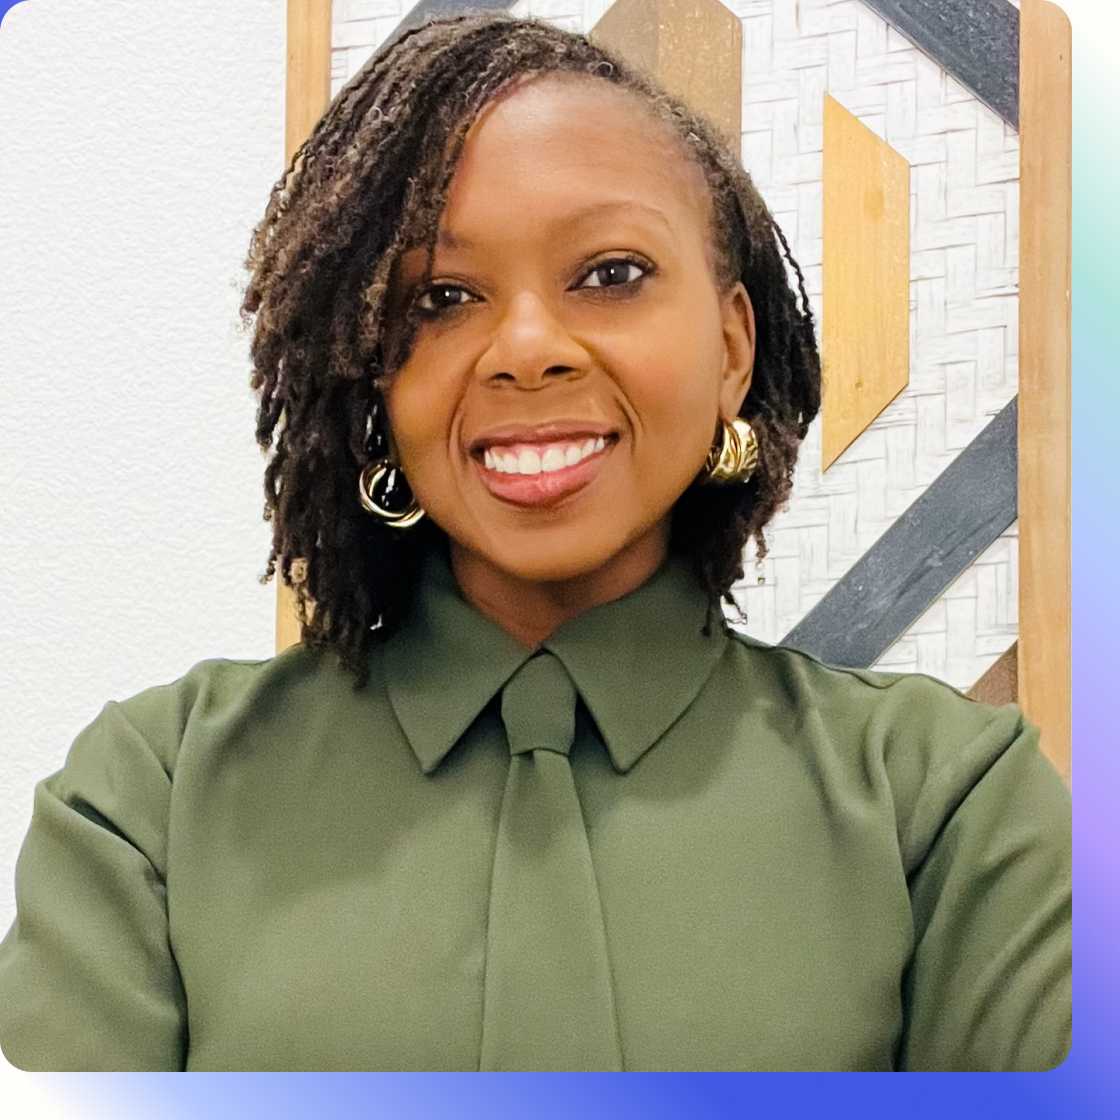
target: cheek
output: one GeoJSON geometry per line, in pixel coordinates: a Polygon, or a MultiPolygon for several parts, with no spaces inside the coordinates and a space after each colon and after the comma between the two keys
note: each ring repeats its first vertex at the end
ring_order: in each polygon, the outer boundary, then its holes
{"type": "Polygon", "coordinates": [[[411,364],[397,372],[395,379],[385,394],[386,408],[401,465],[409,476],[430,470],[434,460],[445,455],[448,444],[451,413],[444,403],[451,399],[450,394],[441,391],[435,379],[424,375],[424,370],[411,364]]]}
{"type": "Polygon", "coordinates": [[[631,378],[627,393],[637,414],[640,440],[647,445],[640,450],[649,455],[664,452],[687,458],[708,447],[718,417],[720,350],[700,343],[707,333],[683,325],[670,337],[662,336],[660,345],[646,345],[637,363],[630,362],[631,378]]]}

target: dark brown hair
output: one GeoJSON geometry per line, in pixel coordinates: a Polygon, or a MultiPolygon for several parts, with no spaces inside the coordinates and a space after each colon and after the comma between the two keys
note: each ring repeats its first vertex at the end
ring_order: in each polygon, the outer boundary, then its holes
{"type": "Polygon", "coordinates": [[[753,535],[760,561],[768,551],[762,529],[788,498],[799,447],[820,405],[820,363],[803,275],[760,193],[714,126],[606,48],[541,20],[475,11],[429,20],[373,55],[337,95],[272,190],[264,216],[253,232],[245,266],[250,275],[241,306],[243,326],[253,325],[251,387],[258,392],[257,439],[263,451],[276,446],[265,470],[265,519],[272,522],[273,539],[263,583],[277,571],[294,590],[305,646],[332,647],[364,686],[370,644],[388,638],[409,606],[421,551],[443,538],[429,517],[407,532],[389,528],[363,510],[358,499],[358,472],[377,453],[369,419],[391,374],[407,358],[417,323],[414,303],[396,322],[386,311],[394,264],[406,249],[424,246],[431,266],[440,215],[466,132],[485,104],[512,82],[532,73],[569,72],[631,90],[680,135],[682,156],[697,161],[711,189],[716,278],[722,292],[742,279],[755,309],[757,338],[753,376],[741,412],[757,433],[759,457],[755,475],[743,486],[689,488],[674,507],[671,546],[688,556],[713,601],[734,603],[729,587],[743,575],[743,548],[753,535]],[[784,262],[796,277],[800,305],[784,262]]]}

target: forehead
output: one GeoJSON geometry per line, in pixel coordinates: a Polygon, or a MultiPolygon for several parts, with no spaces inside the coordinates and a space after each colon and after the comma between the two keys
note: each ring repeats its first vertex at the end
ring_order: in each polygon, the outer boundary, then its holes
{"type": "Polygon", "coordinates": [[[688,155],[682,140],[636,94],[603,81],[565,74],[549,74],[522,81],[486,105],[470,127],[453,177],[441,222],[441,247],[453,249],[554,234],[573,233],[575,225],[642,223],[678,240],[707,235],[710,199],[703,172],[688,155]]]}

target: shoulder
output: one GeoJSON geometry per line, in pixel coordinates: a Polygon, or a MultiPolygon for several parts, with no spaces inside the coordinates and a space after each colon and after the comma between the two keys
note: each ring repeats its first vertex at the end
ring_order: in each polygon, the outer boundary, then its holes
{"type": "Polygon", "coordinates": [[[132,739],[141,741],[169,776],[173,775],[183,744],[196,734],[211,736],[249,719],[258,719],[270,712],[289,707],[298,691],[317,688],[317,682],[343,676],[332,655],[297,644],[275,656],[261,659],[208,658],[197,661],[171,681],[154,683],[125,696],[108,700],[91,723],[80,733],[75,747],[103,740],[117,744],[132,739]]]}
{"type": "MultiPolygon", "coordinates": [[[[746,691],[763,692],[766,704],[780,708],[790,734],[839,757],[866,785],[883,789],[894,803],[900,841],[912,847],[912,857],[985,776],[1052,767],[1039,750],[1039,731],[1015,702],[997,706],[977,701],[947,682],[925,673],[897,672],[834,665],[792,646],[770,645],[728,627],[730,655],[746,691]]],[[[1052,785],[1049,775],[1042,774],[1043,784],[1052,785]]]]}
{"type": "Polygon", "coordinates": [[[1011,718],[1010,705],[997,707],[977,701],[946,681],[921,672],[903,672],[837,665],[790,645],[769,644],[728,627],[733,655],[756,682],[761,682],[793,706],[812,707],[828,712],[847,727],[865,732],[905,732],[911,742],[915,742],[915,731],[954,735],[977,731],[1004,712],[1002,718],[1011,718]]]}
{"type": "Polygon", "coordinates": [[[212,720],[221,726],[231,714],[252,705],[254,692],[263,681],[300,673],[305,655],[287,652],[275,658],[254,661],[213,658],[197,662],[174,680],[148,686],[123,697],[107,700],[96,715],[82,726],[69,745],[63,765],[36,783],[32,828],[55,827],[60,835],[84,836],[95,845],[104,831],[126,840],[143,852],[162,876],[166,868],[168,815],[175,777],[191,728],[212,720]],[[89,832],[89,825],[98,824],[102,831],[89,832]]]}

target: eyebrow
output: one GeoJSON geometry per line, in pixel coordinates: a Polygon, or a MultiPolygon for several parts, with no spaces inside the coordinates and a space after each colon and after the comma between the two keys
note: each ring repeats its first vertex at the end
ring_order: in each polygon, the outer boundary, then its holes
{"type": "MultiPolygon", "coordinates": [[[[641,202],[630,200],[608,200],[590,204],[568,215],[556,224],[565,230],[593,221],[608,212],[620,211],[631,212],[635,211],[653,218],[662,224],[669,235],[673,235],[672,226],[664,212],[657,208],[641,202]]],[[[457,249],[470,250],[476,246],[471,240],[459,237],[449,231],[440,229],[439,243],[449,249],[457,249]]]]}

